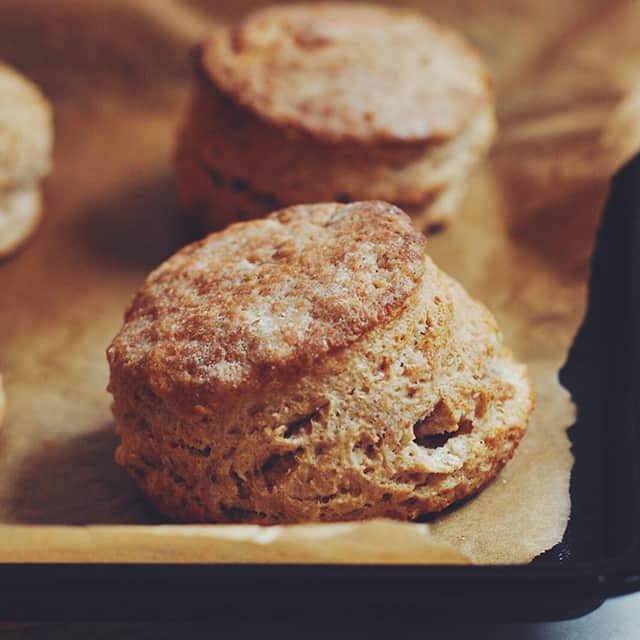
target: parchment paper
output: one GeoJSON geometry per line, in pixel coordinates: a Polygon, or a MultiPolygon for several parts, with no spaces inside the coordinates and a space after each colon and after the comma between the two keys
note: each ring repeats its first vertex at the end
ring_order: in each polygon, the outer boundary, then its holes
{"type": "Polygon", "coordinates": [[[55,171],[46,184],[44,221],[36,239],[16,258],[0,264],[0,369],[4,376],[8,402],[0,454],[0,561],[401,562],[524,563],[560,540],[569,514],[568,482],[572,460],[565,431],[574,419],[573,406],[556,378],[583,315],[590,254],[610,175],[640,147],[640,3],[616,2],[551,3],[544,0],[509,2],[410,2],[465,33],[484,53],[495,82],[500,126],[499,138],[488,162],[475,176],[460,222],[430,241],[431,256],[496,314],[511,348],[528,364],[537,392],[537,409],[519,452],[496,481],[477,497],[425,524],[381,522],[265,528],[249,526],[181,526],[161,524],[113,461],[114,425],[110,413],[104,350],[119,327],[128,298],[150,270],[188,240],[176,214],[169,162],[173,133],[190,86],[188,52],[215,22],[240,15],[258,2],[144,0],[92,2],[80,0],[3,0],[0,27],[0,57],[30,75],[53,100],[56,118],[55,171]]]}

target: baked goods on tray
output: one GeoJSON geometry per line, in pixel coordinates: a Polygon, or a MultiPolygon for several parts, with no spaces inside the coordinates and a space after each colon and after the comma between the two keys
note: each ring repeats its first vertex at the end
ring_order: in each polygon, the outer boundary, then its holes
{"type": "Polygon", "coordinates": [[[196,54],[195,91],[180,131],[174,159],[178,196],[185,213],[203,229],[218,229],[231,222],[261,216],[282,206],[310,202],[380,199],[396,203],[412,215],[419,229],[448,223],[457,210],[471,170],[485,154],[496,132],[491,86],[479,55],[461,36],[419,14],[404,9],[347,3],[323,3],[272,7],[253,12],[235,26],[219,28],[196,54]]]}
{"type": "Polygon", "coordinates": [[[30,81],[9,67],[0,63],[0,259],[12,253],[33,233],[39,222],[41,211],[40,181],[49,172],[51,164],[52,128],[51,107],[38,88],[30,81]]]}
{"type": "Polygon", "coordinates": [[[532,405],[532,390],[523,367],[504,346],[493,316],[432,263],[425,250],[425,240],[402,211],[382,201],[293,206],[262,219],[236,224],[183,248],[150,275],[126,311],[124,324],[109,348],[110,385],[120,441],[116,457],[161,512],[181,521],[278,523],[359,519],[377,516],[410,519],[441,509],[481,489],[511,457],[525,431],[532,405]]]}

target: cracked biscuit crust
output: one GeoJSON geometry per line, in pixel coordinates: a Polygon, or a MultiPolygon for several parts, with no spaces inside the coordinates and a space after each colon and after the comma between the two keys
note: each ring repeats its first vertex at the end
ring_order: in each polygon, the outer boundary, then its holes
{"type": "Polygon", "coordinates": [[[423,270],[423,237],[411,227],[408,217],[396,207],[380,202],[304,205],[278,211],[265,219],[236,224],[183,249],[152,273],[127,310],[124,326],[108,352],[115,374],[143,376],[154,393],[184,397],[215,396],[260,386],[264,381],[309,366],[328,352],[346,347],[368,331],[397,313],[420,281],[423,270]]]}
{"type": "Polygon", "coordinates": [[[274,523],[345,520],[379,517],[410,519],[441,509],[481,489],[512,456],[525,431],[534,400],[524,367],[512,358],[490,313],[433,264],[425,253],[423,241],[402,213],[389,205],[375,202],[295,207],[278,212],[263,221],[235,225],[180,252],[152,274],[130,306],[124,326],[109,349],[114,412],[121,441],[115,457],[163,514],[181,521],[274,523]]]}

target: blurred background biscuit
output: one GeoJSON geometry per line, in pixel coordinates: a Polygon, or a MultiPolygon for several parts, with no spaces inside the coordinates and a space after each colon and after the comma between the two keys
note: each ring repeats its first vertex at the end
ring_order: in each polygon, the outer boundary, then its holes
{"type": "Polygon", "coordinates": [[[51,168],[52,126],[52,117],[50,105],[36,86],[30,81],[6,65],[0,63],[0,258],[11,254],[32,234],[39,221],[41,209],[40,182],[51,168]]]}
{"type": "Polygon", "coordinates": [[[177,520],[194,521],[276,523],[386,517],[408,519],[442,509],[482,488],[510,458],[524,433],[532,407],[532,390],[523,367],[512,358],[490,313],[433,264],[425,252],[425,240],[402,211],[384,202],[296,206],[276,212],[264,219],[235,224],[181,250],[152,273],[129,306],[124,325],[109,348],[110,385],[120,441],[116,457],[162,513],[177,520]]]}
{"type": "Polygon", "coordinates": [[[410,212],[418,228],[447,224],[458,208],[471,170],[483,157],[496,133],[491,85],[478,54],[459,35],[412,11],[361,4],[325,3],[274,7],[256,11],[235,26],[219,28],[195,55],[197,72],[192,102],[182,124],[174,156],[178,195],[183,208],[203,229],[215,229],[233,221],[260,216],[277,207],[306,202],[378,199],[394,202],[410,212]]]}

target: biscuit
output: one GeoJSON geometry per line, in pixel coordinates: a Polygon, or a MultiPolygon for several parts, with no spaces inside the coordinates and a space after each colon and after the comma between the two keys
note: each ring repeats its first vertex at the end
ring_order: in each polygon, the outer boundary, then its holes
{"type": "Polygon", "coordinates": [[[389,200],[415,212],[418,227],[449,222],[456,211],[471,170],[484,155],[496,131],[490,84],[477,53],[458,36],[415,12],[356,4],[324,4],[271,7],[251,14],[237,26],[218,29],[196,55],[196,81],[192,100],[179,134],[174,157],[178,194],[184,212],[206,229],[218,228],[230,222],[263,215],[273,208],[302,202],[377,199],[389,200]]]}
{"type": "Polygon", "coordinates": [[[109,348],[110,387],[120,443],[115,457],[163,514],[180,521],[276,523],[349,520],[379,517],[410,519],[442,509],[482,488],[510,458],[525,431],[532,405],[532,390],[523,367],[512,358],[490,313],[433,264],[425,251],[425,240],[402,211],[391,205],[375,201],[294,206],[274,213],[264,219],[237,223],[179,251],[150,275],[126,311],[124,324],[109,348]]]}
{"type": "Polygon", "coordinates": [[[0,192],[0,258],[13,254],[35,230],[39,223],[41,215],[41,197],[39,188],[35,187],[17,188],[0,192]]]}
{"type": "Polygon", "coordinates": [[[51,165],[52,129],[52,116],[49,104],[37,87],[31,82],[7,66],[0,64],[0,138],[0,258],[14,252],[33,232],[39,221],[41,208],[40,181],[49,172],[51,165]]]}

